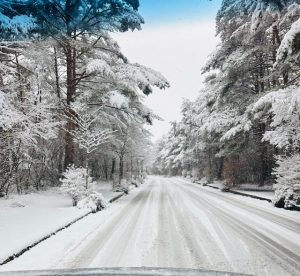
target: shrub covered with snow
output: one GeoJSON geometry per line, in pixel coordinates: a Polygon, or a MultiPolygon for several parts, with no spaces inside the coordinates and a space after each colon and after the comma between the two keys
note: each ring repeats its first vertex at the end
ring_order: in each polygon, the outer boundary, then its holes
{"type": "Polygon", "coordinates": [[[60,180],[62,184],[61,187],[61,191],[67,194],[72,198],[73,202],[73,206],[76,206],[79,200],[87,196],[87,191],[85,187],[86,175],[86,170],[83,168],[77,168],[74,166],[70,166],[63,174],[62,178],[60,180]]]}
{"type": "Polygon", "coordinates": [[[114,187],[114,191],[117,192],[125,192],[123,193],[127,194],[129,193],[129,189],[127,181],[124,179],[122,179],[120,183],[116,183],[116,185],[114,187]]]}
{"type": "Polygon", "coordinates": [[[182,172],[182,177],[186,178],[187,176],[188,171],[185,169],[183,169],[182,172]]]}
{"type": "Polygon", "coordinates": [[[131,180],[131,184],[137,187],[141,184],[138,178],[132,178],[131,180]]]}
{"type": "Polygon", "coordinates": [[[101,193],[92,191],[89,191],[89,193],[86,197],[82,199],[77,203],[77,207],[81,209],[88,208],[92,210],[94,212],[100,211],[108,206],[108,203],[102,195],[101,193]]]}
{"type": "Polygon", "coordinates": [[[297,154],[290,157],[277,157],[277,168],[274,169],[274,174],[277,178],[275,186],[275,196],[273,200],[273,204],[277,207],[284,208],[291,208],[295,205],[300,205],[300,154],[297,154]]]}
{"type": "Polygon", "coordinates": [[[194,182],[198,181],[200,177],[200,173],[198,168],[193,168],[191,174],[192,179],[191,177],[192,182],[194,182]]]}
{"type": "MultiPolygon", "coordinates": [[[[101,193],[97,192],[91,190],[86,188],[85,184],[86,178],[86,169],[82,168],[77,168],[74,166],[70,166],[63,175],[61,180],[62,184],[61,187],[61,191],[67,194],[72,198],[73,202],[73,206],[76,206],[81,209],[86,208],[90,208],[93,212],[99,211],[107,207],[107,202],[104,198],[101,193]]],[[[94,185],[91,183],[91,187],[94,185]]]]}

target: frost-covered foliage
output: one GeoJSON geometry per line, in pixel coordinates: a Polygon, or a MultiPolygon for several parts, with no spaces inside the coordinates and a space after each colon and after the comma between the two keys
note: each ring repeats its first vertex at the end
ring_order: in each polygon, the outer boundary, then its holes
{"type": "Polygon", "coordinates": [[[295,44],[294,44],[297,37],[300,33],[300,19],[293,23],[293,24],[291,27],[291,28],[285,35],[283,40],[282,40],[280,48],[278,49],[277,58],[277,62],[279,62],[281,61],[289,55],[292,55],[295,51],[295,44]]]}
{"type": "Polygon", "coordinates": [[[33,31],[36,26],[34,18],[29,15],[23,14],[16,12],[14,13],[13,1],[5,0],[4,3],[0,3],[0,26],[1,36],[0,34],[1,39],[13,40],[22,38],[27,37],[31,31],[33,31]]]}
{"type": "Polygon", "coordinates": [[[300,144],[300,135],[299,131],[300,127],[300,91],[299,87],[291,87],[281,90],[269,93],[258,100],[253,107],[253,111],[256,116],[263,115],[267,110],[272,116],[272,120],[270,124],[271,129],[265,132],[264,136],[264,140],[268,141],[279,148],[282,148],[294,150],[298,148],[300,144]]]}
{"type": "Polygon", "coordinates": [[[76,5],[72,4],[68,5],[66,1],[37,0],[38,1],[17,1],[5,0],[0,6],[0,22],[5,30],[9,27],[19,30],[24,28],[26,32],[30,31],[32,35],[55,36],[68,36],[76,31],[81,32],[86,32],[95,33],[100,30],[117,31],[122,31],[138,29],[143,22],[142,17],[138,14],[139,1],[123,0],[97,0],[88,2],[83,0],[76,1],[76,5]]]}
{"type": "Polygon", "coordinates": [[[299,29],[300,1],[224,0],[217,16],[217,32],[221,42],[209,58],[203,69],[203,73],[205,77],[204,87],[194,102],[184,101],[182,108],[182,120],[176,124],[176,131],[172,128],[166,136],[157,145],[157,157],[153,168],[156,173],[173,174],[188,176],[194,171],[197,178],[205,177],[210,181],[214,178],[224,179],[228,185],[235,186],[245,182],[250,183],[258,183],[262,185],[274,183],[276,176],[272,172],[276,164],[276,155],[288,153],[292,155],[298,152],[300,147],[299,132],[300,123],[299,89],[300,34],[299,29]]]}
{"type": "Polygon", "coordinates": [[[86,176],[86,170],[83,168],[76,168],[75,166],[71,166],[62,174],[62,178],[60,180],[62,184],[60,188],[62,192],[67,194],[72,198],[74,207],[78,205],[76,204],[82,199],[88,196],[88,191],[85,186],[86,176]]]}
{"type": "Polygon", "coordinates": [[[129,184],[126,179],[122,179],[120,183],[116,183],[116,186],[115,184],[113,190],[116,192],[122,192],[126,194],[130,193],[129,192],[129,184]]]}
{"type": "Polygon", "coordinates": [[[299,45],[298,40],[299,42],[300,28],[300,23],[299,19],[300,13],[300,5],[299,3],[295,3],[291,5],[290,5],[287,12],[284,16],[281,21],[281,26],[289,26],[289,27],[288,31],[284,34],[281,44],[277,52],[277,61],[275,65],[275,66],[283,62],[289,57],[294,55],[299,54],[299,45]]]}
{"type": "Polygon", "coordinates": [[[102,195],[102,193],[90,191],[87,196],[79,201],[77,204],[77,207],[81,209],[90,209],[94,212],[97,212],[102,210],[103,209],[107,208],[108,204],[108,203],[102,195]]]}
{"type": "Polygon", "coordinates": [[[15,109],[13,105],[9,100],[8,96],[2,91],[0,91],[0,128],[6,130],[8,130],[13,128],[13,126],[17,124],[21,114],[15,109]]]}
{"type": "Polygon", "coordinates": [[[109,142],[109,140],[113,139],[113,135],[114,131],[107,129],[101,129],[97,123],[97,118],[95,114],[91,114],[85,113],[87,114],[80,114],[76,120],[78,127],[73,133],[76,141],[81,149],[85,149],[84,150],[88,156],[100,147],[99,146],[109,142]]]}
{"type": "Polygon", "coordinates": [[[72,198],[73,202],[73,206],[76,206],[81,209],[87,208],[92,210],[94,212],[100,211],[108,206],[108,202],[104,198],[101,193],[97,192],[91,190],[86,188],[85,184],[86,180],[86,170],[83,168],[77,168],[74,166],[70,166],[63,174],[61,180],[60,180],[62,184],[60,188],[62,192],[68,194],[72,198]]]}
{"type": "Polygon", "coordinates": [[[85,167],[86,175],[91,175],[95,178],[109,181],[116,177],[119,183],[128,172],[131,179],[138,178],[146,165],[146,149],[149,145],[150,134],[145,129],[145,125],[151,123],[157,116],[144,105],[144,98],[152,91],[153,87],[164,88],[170,86],[161,74],[139,64],[131,64],[121,51],[116,41],[112,39],[109,32],[139,29],[143,21],[138,12],[139,1],[119,0],[76,1],[76,5],[66,5],[67,1],[6,1],[0,4],[0,38],[1,42],[0,53],[0,194],[6,194],[13,190],[21,193],[33,188],[40,189],[58,185],[63,171],[74,163],[78,167],[85,167]],[[131,163],[130,168],[124,164],[131,163]]]}
{"type": "Polygon", "coordinates": [[[285,208],[293,208],[294,205],[300,205],[300,157],[299,153],[289,157],[277,157],[277,167],[273,170],[276,177],[275,192],[275,197],[273,200],[273,204],[278,207],[285,208]]]}

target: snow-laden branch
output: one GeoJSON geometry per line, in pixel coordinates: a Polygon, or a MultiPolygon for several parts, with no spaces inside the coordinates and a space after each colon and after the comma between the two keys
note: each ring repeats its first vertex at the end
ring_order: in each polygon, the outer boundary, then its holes
{"type": "Polygon", "coordinates": [[[90,114],[85,114],[80,116],[75,120],[79,128],[72,133],[80,148],[84,149],[88,155],[95,151],[98,147],[110,141],[114,136],[113,134],[116,132],[109,129],[102,129],[95,125],[95,120],[98,119],[90,114]]]}

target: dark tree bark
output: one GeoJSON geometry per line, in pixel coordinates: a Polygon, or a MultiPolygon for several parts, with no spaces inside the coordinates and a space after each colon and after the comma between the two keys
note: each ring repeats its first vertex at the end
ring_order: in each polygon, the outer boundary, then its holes
{"type": "Polygon", "coordinates": [[[75,145],[72,133],[76,130],[76,125],[75,120],[77,116],[75,112],[71,107],[71,103],[74,102],[76,93],[76,55],[75,51],[68,42],[65,50],[66,56],[67,78],[67,104],[65,109],[65,113],[67,117],[66,131],[65,136],[65,160],[64,164],[65,170],[69,165],[74,164],[75,156],[75,145]]]}
{"type": "Polygon", "coordinates": [[[58,67],[58,63],[57,50],[55,46],[54,48],[54,67],[55,71],[56,85],[56,90],[57,96],[60,100],[61,97],[60,86],[59,74],[58,67]]]}
{"type": "Polygon", "coordinates": [[[113,177],[115,173],[116,164],[116,160],[114,157],[112,160],[111,174],[110,179],[113,180],[113,177]]]}
{"type": "MultiPolygon", "coordinates": [[[[65,12],[66,16],[65,17],[67,28],[67,36],[68,40],[65,45],[65,50],[67,73],[67,104],[65,109],[65,113],[67,117],[66,131],[65,136],[65,160],[64,164],[65,170],[69,165],[74,164],[75,158],[75,145],[72,133],[76,130],[76,125],[74,119],[78,116],[75,112],[71,107],[71,103],[74,102],[76,93],[76,51],[69,42],[75,39],[72,37],[72,32],[70,24],[72,17],[71,18],[72,5],[71,0],[66,0],[65,12]]],[[[74,37],[77,35],[74,33],[74,37]]]]}
{"type": "Polygon", "coordinates": [[[119,184],[121,184],[121,180],[123,179],[124,173],[124,157],[125,156],[121,155],[119,157],[119,184]]]}

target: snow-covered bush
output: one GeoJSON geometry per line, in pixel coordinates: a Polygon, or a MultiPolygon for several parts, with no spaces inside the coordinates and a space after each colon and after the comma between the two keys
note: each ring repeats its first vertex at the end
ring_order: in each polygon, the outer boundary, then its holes
{"type": "Polygon", "coordinates": [[[82,199],[77,203],[77,207],[81,209],[88,208],[92,210],[94,212],[100,211],[108,206],[108,203],[102,195],[101,193],[92,191],[89,191],[89,193],[86,197],[82,199]]]}
{"type": "Polygon", "coordinates": [[[146,180],[148,176],[147,172],[143,172],[142,175],[143,180],[146,180]]]}
{"type": "Polygon", "coordinates": [[[199,180],[200,177],[199,170],[198,168],[193,168],[191,174],[191,178],[192,182],[197,182],[195,181],[199,180]]]}
{"type": "Polygon", "coordinates": [[[117,183],[114,187],[114,192],[125,192],[123,193],[127,194],[129,193],[129,189],[127,181],[124,179],[122,179],[120,183],[117,183]]]}
{"type": "Polygon", "coordinates": [[[192,172],[188,170],[187,173],[186,178],[191,179],[192,175],[192,172]]]}
{"type": "Polygon", "coordinates": [[[141,183],[138,181],[140,180],[136,178],[132,178],[131,183],[131,184],[136,186],[137,188],[141,183]]]}
{"type": "MultiPolygon", "coordinates": [[[[61,191],[67,194],[72,198],[73,202],[73,206],[76,206],[81,209],[86,208],[90,208],[94,212],[99,211],[107,207],[108,204],[100,192],[96,192],[86,188],[86,168],[76,168],[74,165],[69,167],[63,175],[62,179],[60,180],[62,183],[61,187],[61,191]]],[[[91,183],[91,187],[94,186],[95,183],[91,183]]]]}
{"type": "Polygon", "coordinates": [[[300,154],[296,154],[290,157],[277,157],[277,168],[275,168],[273,173],[277,178],[275,186],[274,184],[275,190],[275,196],[273,200],[273,204],[277,207],[282,208],[291,208],[295,205],[300,205],[300,154]]]}
{"type": "Polygon", "coordinates": [[[209,183],[208,179],[206,178],[208,177],[205,177],[201,178],[198,182],[198,183],[204,185],[202,186],[207,186],[209,183]]]}
{"type": "Polygon", "coordinates": [[[88,195],[88,191],[85,187],[86,175],[86,170],[83,168],[77,168],[73,165],[68,168],[63,174],[62,178],[60,180],[62,184],[60,188],[62,192],[66,193],[67,194],[72,198],[73,202],[73,206],[76,206],[79,200],[80,200],[88,195]]]}

